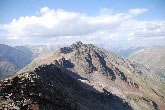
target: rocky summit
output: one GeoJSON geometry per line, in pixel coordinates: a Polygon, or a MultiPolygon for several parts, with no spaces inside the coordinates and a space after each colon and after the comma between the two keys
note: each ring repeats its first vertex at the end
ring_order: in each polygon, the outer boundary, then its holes
{"type": "Polygon", "coordinates": [[[78,42],[68,47],[61,48],[54,53],[49,54],[46,56],[39,57],[36,59],[22,70],[15,76],[7,79],[0,83],[0,88],[1,108],[7,108],[13,107],[12,109],[29,109],[38,110],[36,109],[45,110],[111,110],[162,110],[165,106],[165,87],[163,82],[151,75],[149,70],[142,65],[130,61],[119,56],[112,52],[107,51],[101,48],[99,48],[91,44],[83,44],[82,42],[78,42]]]}

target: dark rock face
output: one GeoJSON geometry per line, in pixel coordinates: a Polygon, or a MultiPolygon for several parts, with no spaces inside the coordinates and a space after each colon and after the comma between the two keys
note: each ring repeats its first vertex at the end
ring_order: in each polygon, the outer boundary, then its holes
{"type": "MultiPolygon", "coordinates": [[[[3,82],[1,82],[0,87],[0,108],[2,109],[6,108],[13,109],[30,110],[28,109],[37,110],[55,110],[53,109],[60,110],[94,110],[92,109],[99,110],[120,110],[118,109],[127,110],[131,110],[131,107],[125,102],[120,98],[116,96],[105,90],[104,89],[104,93],[102,93],[96,90],[88,85],[82,83],[74,79],[66,74],[71,72],[66,70],[65,70],[53,64],[49,64],[51,65],[46,65],[40,66],[33,71],[25,73],[20,74],[13,78],[9,79],[7,79],[3,82]],[[90,90],[85,88],[87,85],[90,90]]],[[[70,73],[73,74],[75,73],[70,73]]]]}
{"type": "MultiPolygon", "coordinates": [[[[88,74],[92,73],[97,72],[101,73],[111,78],[111,80],[115,80],[117,76],[118,77],[125,82],[126,82],[132,86],[135,86],[133,80],[130,84],[128,80],[127,82],[127,77],[118,67],[118,66],[122,66],[129,67],[130,70],[133,71],[138,74],[143,74],[143,72],[148,72],[147,70],[145,71],[140,71],[136,68],[140,67],[121,58],[113,53],[110,53],[91,44],[84,44],[80,41],[68,47],[61,48],[61,53],[67,54],[69,55],[70,53],[72,57],[68,60],[63,57],[57,61],[56,59],[56,61],[61,67],[68,68],[69,64],[70,65],[69,69],[76,68],[78,74],[80,72],[88,74]]],[[[136,87],[138,87],[137,85],[136,87]]]]}
{"type": "Polygon", "coordinates": [[[67,47],[63,47],[65,48],[61,48],[61,53],[67,54],[68,53],[72,52],[72,49],[67,47]]]}

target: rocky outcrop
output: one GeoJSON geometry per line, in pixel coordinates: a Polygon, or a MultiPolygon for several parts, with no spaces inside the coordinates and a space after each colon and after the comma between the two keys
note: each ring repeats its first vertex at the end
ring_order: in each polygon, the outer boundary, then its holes
{"type": "Polygon", "coordinates": [[[118,110],[120,109],[125,110],[130,110],[131,108],[124,100],[119,97],[114,95],[108,91],[104,90],[104,92],[100,92],[95,89],[92,87],[86,84],[76,80],[69,76],[68,73],[71,74],[76,74],[74,73],[63,69],[54,64],[49,64],[51,65],[44,65],[40,66],[33,71],[22,73],[12,78],[4,80],[4,81],[0,83],[0,109],[4,109],[29,110],[63,110],[118,110]]]}
{"type": "MultiPolygon", "coordinates": [[[[103,93],[107,95],[105,96],[116,96],[124,101],[128,102],[131,107],[135,110],[146,109],[151,108],[155,110],[160,108],[161,109],[165,107],[164,102],[165,102],[164,95],[164,85],[150,75],[150,73],[145,67],[138,64],[132,62],[117,55],[112,52],[109,52],[101,48],[99,48],[91,44],[83,44],[81,41],[76,43],[71,45],[72,46],[62,48],[58,50],[54,53],[43,57],[45,58],[39,58],[30,64],[32,71],[34,68],[44,64],[51,65],[51,64],[55,65],[63,70],[60,74],[63,73],[67,74],[73,81],[72,83],[67,82],[68,85],[63,88],[68,88],[67,90],[71,90],[75,91],[78,86],[74,85],[76,88],[70,89],[71,85],[76,83],[73,82],[79,82],[83,90],[79,87],[79,92],[73,93],[76,98],[79,97],[81,100],[80,109],[84,107],[84,102],[88,109],[94,109],[89,107],[95,102],[94,106],[99,105],[96,108],[102,109],[102,103],[104,102],[105,103],[104,108],[105,109],[109,108],[108,104],[109,106],[114,102],[109,101],[112,99],[110,97],[106,99],[107,104],[100,99],[105,99],[97,94],[103,93]],[[88,94],[89,90],[91,94],[95,94],[94,96],[87,95],[88,96],[83,96],[83,100],[79,95],[88,94]],[[89,106],[85,99],[89,99],[89,96],[92,97],[89,106]],[[130,98],[133,96],[138,96],[138,101],[134,100],[136,98],[130,98]],[[80,93],[77,97],[76,93],[80,93]],[[151,105],[150,102],[154,102],[151,105]],[[101,98],[95,98],[99,97],[101,98]]],[[[54,84],[58,84],[54,78],[54,74],[49,74],[53,69],[49,69],[51,71],[47,72],[47,77],[43,77],[46,78],[54,84]]],[[[43,73],[40,75],[44,74],[47,69],[37,69],[37,71],[43,70],[43,73]]],[[[61,76],[55,76],[59,78],[59,79],[65,75],[61,76]]],[[[119,105],[115,105],[112,109],[116,107],[119,105]]],[[[23,71],[28,70],[26,67],[23,71]]],[[[60,84],[60,85],[65,83],[63,82],[60,84]]],[[[64,79],[67,81],[69,79],[64,79]]]]}
{"type": "MultiPolygon", "coordinates": [[[[157,95],[156,94],[150,91],[153,87],[152,84],[154,80],[150,76],[150,71],[146,68],[138,63],[132,62],[117,55],[112,52],[109,52],[101,48],[99,48],[91,44],[83,44],[82,42],[78,42],[74,44],[73,44],[69,47],[61,48],[59,52],[58,50],[55,54],[55,57],[58,53],[59,57],[54,58],[55,60],[59,65],[59,66],[75,73],[82,77],[82,78],[76,76],[71,74],[69,74],[73,79],[79,80],[95,88],[96,90],[101,91],[106,91],[117,95],[124,98],[128,101],[135,110],[144,109],[148,109],[146,108],[150,107],[155,109],[160,108],[156,105],[160,103],[156,101],[158,97],[159,100],[165,101],[163,100],[159,96],[156,98],[151,95],[153,94],[157,95]],[[136,95],[148,97],[146,99],[146,101],[150,102],[151,101],[155,104],[148,104],[150,103],[145,104],[144,108],[142,104],[141,107],[137,107],[137,104],[140,103],[146,103],[140,98],[138,102],[132,99],[127,97],[130,93],[136,95]],[[151,88],[148,90],[142,89],[143,88],[151,88]],[[147,82],[146,79],[151,80],[147,82]],[[72,65],[73,66],[68,66],[68,65],[72,65]],[[63,51],[61,50],[65,50],[65,52],[63,51]]],[[[156,83],[159,84],[159,82],[156,83]]],[[[163,94],[163,92],[160,93],[163,94]]]]}

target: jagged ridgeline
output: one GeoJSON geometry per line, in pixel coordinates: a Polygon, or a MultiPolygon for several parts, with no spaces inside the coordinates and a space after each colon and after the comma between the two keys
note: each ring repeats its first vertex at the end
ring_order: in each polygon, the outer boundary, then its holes
{"type": "Polygon", "coordinates": [[[155,79],[145,67],[139,64],[132,62],[117,55],[112,52],[107,51],[90,44],[84,44],[81,42],[77,42],[69,47],[65,47],[58,50],[54,53],[48,55],[44,57],[39,57],[13,77],[5,80],[1,84],[1,105],[10,105],[7,103],[11,103],[11,107],[15,107],[15,109],[38,109],[49,110],[53,109],[62,110],[128,110],[154,110],[163,109],[165,106],[165,87],[163,83],[159,79],[155,79]]]}
{"type": "Polygon", "coordinates": [[[10,79],[7,79],[3,82],[1,82],[1,91],[0,89],[1,97],[1,109],[5,109],[5,107],[11,109],[20,109],[22,110],[27,109],[40,110],[38,109],[49,110],[79,110],[92,109],[90,110],[96,109],[100,110],[101,109],[107,109],[105,110],[111,109],[113,110],[122,109],[124,110],[131,109],[127,102],[123,101],[120,97],[114,95],[107,91],[106,90],[106,94],[98,91],[90,86],[86,84],[76,80],[69,76],[68,73],[77,75],[76,74],[67,70],[61,68],[53,64],[49,64],[51,65],[46,65],[40,66],[33,71],[22,73],[10,79]]]}

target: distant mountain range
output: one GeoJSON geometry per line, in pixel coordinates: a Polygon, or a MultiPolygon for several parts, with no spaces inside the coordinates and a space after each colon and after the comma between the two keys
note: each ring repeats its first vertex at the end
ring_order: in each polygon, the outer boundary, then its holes
{"type": "Polygon", "coordinates": [[[165,77],[165,47],[154,47],[152,48],[145,48],[138,51],[130,56],[129,57],[130,60],[138,62],[142,64],[146,67],[151,70],[156,74],[157,74],[162,77],[165,77]]]}
{"type": "Polygon", "coordinates": [[[32,54],[28,52],[6,45],[2,44],[0,44],[0,79],[4,79],[6,77],[13,75],[19,70],[21,69],[32,61],[32,54]]]}
{"type": "Polygon", "coordinates": [[[126,58],[130,56],[140,50],[146,47],[129,47],[125,48],[121,47],[115,47],[117,48],[112,48],[111,50],[116,53],[126,58]]]}
{"type": "Polygon", "coordinates": [[[97,47],[91,44],[83,44],[82,42],[78,42],[68,47],[64,47],[59,49],[54,53],[50,53],[46,55],[38,57],[23,69],[17,73],[17,75],[6,80],[1,83],[1,89],[0,93],[9,95],[5,96],[1,96],[4,100],[0,103],[7,103],[10,99],[15,108],[22,109],[28,108],[30,109],[34,108],[44,110],[42,109],[47,109],[51,110],[55,109],[60,110],[122,110],[163,110],[165,106],[165,87],[163,82],[152,74],[150,72],[146,67],[138,63],[130,61],[113,53],[97,47]],[[9,97],[7,99],[4,97],[9,97]]]}
{"type": "Polygon", "coordinates": [[[18,46],[12,47],[4,44],[0,44],[0,80],[5,78],[9,76],[15,75],[17,71],[18,72],[21,68],[22,70],[26,65],[31,63],[32,61],[33,60],[40,55],[41,55],[57,50],[58,46],[53,46],[37,45],[30,45],[18,46]]]}
{"type": "Polygon", "coordinates": [[[59,48],[61,47],[58,45],[24,45],[22,46],[15,46],[15,48],[20,49],[27,52],[32,54],[33,59],[34,59],[40,55],[51,52],[54,52],[59,48]]]}

